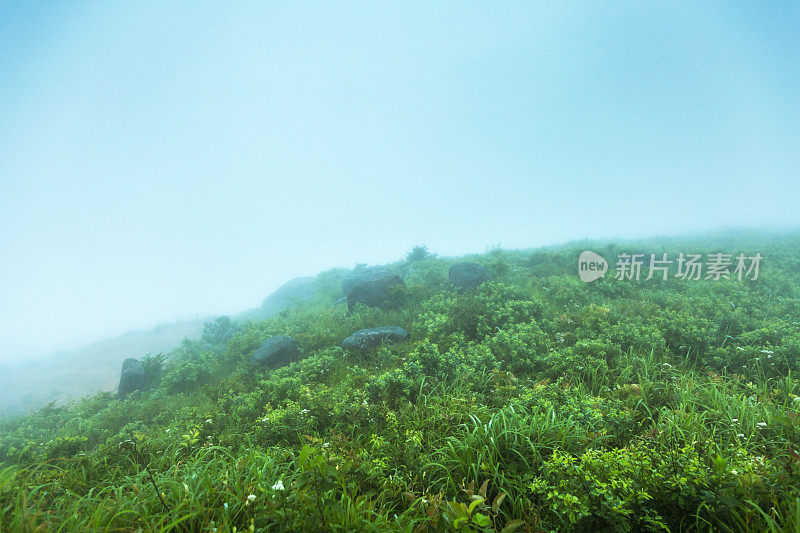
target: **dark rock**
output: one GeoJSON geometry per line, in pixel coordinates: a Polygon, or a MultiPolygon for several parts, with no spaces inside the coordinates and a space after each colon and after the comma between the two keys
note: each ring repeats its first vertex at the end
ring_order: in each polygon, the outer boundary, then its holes
{"type": "Polygon", "coordinates": [[[485,282],[492,280],[492,274],[486,267],[472,262],[463,262],[452,265],[449,271],[449,279],[451,283],[461,290],[466,289],[474,288],[485,282]]]}
{"type": "Polygon", "coordinates": [[[309,300],[315,296],[317,290],[315,277],[299,277],[291,280],[282,285],[267,297],[263,302],[261,307],[262,311],[272,314],[277,313],[292,306],[309,300]]]}
{"type": "Polygon", "coordinates": [[[372,349],[377,347],[384,343],[393,343],[405,341],[409,338],[409,332],[402,328],[395,326],[380,327],[358,330],[344,340],[341,347],[346,350],[361,351],[372,349]]]}
{"type": "Polygon", "coordinates": [[[348,310],[352,311],[354,307],[357,303],[362,303],[370,307],[380,307],[389,304],[393,289],[401,288],[405,288],[405,284],[400,276],[392,273],[386,269],[380,268],[360,271],[357,276],[353,278],[353,282],[343,283],[343,288],[348,287],[347,298],[348,310]]]}
{"type": "Polygon", "coordinates": [[[118,397],[123,399],[131,393],[137,390],[144,390],[147,385],[147,375],[144,368],[138,360],[134,358],[126,358],[123,363],[118,390],[118,397]]]}
{"type": "Polygon", "coordinates": [[[263,342],[260,347],[253,352],[251,359],[255,362],[271,367],[283,366],[297,360],[300,354],[298,343],[293,337],[285,335],[280,335],[268,339],[263,342]]]}
{"type": "Polygon", "coordinates": [[[363,281],[372,279],[376,277],[391,275],[391,272],[387,269],[383,267],[372,267],[368,268],[363,268],[352,271],[345,276],[342,282],[342,291],[345,296],[349,294],[355,285],[363,281]]]}

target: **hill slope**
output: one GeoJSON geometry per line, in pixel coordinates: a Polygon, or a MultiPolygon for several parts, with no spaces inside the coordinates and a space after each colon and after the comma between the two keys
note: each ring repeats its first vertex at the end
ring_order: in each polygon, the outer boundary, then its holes
{"type": "MultiPolygon", "coordinates": [[[[201,336],[205,324],[210,318],[161,324],[145,331],[131,331],[117,337],[93,343],[85,348],[62,352],[50,357],[28,362],[12,367],[0,369],[0,416],[14,416],[31,412],[53,402],[57,405],[62,405],[102,391],[115,391],[119,382],[121,365],[126,358],[143,356],[147,354],[169,354],[186,340],[198,340],[201,336]]],[[[234,320],[242,321],[264,319],[312,296],[306,285],[305,291],[298,292],[292,284],[298,281],[308,281],[314,278],[299,278],[288,282],[267,297],[261,307],[247,310],[233,316],[234,320]]]]}
{"type": "Polygon", "coordinates": [[[61,405],[101,391],[111,391],[116,389],[123,360],[129,357],[139,357],[144,354],[168,353],[177,347],[184,338],[195,339],[201,335],[204,320],[195,320],[163,324],[145,331],[132,331],[114,338],[94,343],[82,349],[62,352],[50,357],[5,369],[0,375],[0,415],[7,416],[29,412],[52,402],[61,405]]]}
{"type": "Polygon", "coordinates": [[[583,243],[530,251],[498,251],[464,258],[416,258],[385,266],[402,277],[406,285],[384,310],[357,306],[351,314],[339,299],[344,270],[321,273],[314,299],[270,318],[236,323],[218,321],[197,341],[183,343],[166,362],[147,360],[152,389],[121,401],[105,393],[68,408],[50,408],[0,424],[0,525],[3,529],[158,530],[174,528],[187,531],[361,530],[444,531],[466,526],[472,530],[561,531],[673,531],[708,527],[747,531],[796,529],[800,512],[800,382],[800,233],[708,239],[657,239],[632,243],[583,243]],[[592,283],[581,283],[576,273],[577,257],[588,247],[614,266],[623,253],[700,254],[712,264],[717,253],[763,257],[758,278],[738,280],[731,267],[730,279],[683,279],[675,262],[665,279],[614,279],[613,272],[592,283]],[[300,344],[302,359],[277,369],[253,364],[249,356],[267,337],[290,334],[300,344]],[[390,325],[410,330],[411,339],[359,353],[341,349],[342,340],[358,329],[390,325]],[[460,293],[447,282],[448,267],[464,259],[489,267],[494,280],[460,293]]]}

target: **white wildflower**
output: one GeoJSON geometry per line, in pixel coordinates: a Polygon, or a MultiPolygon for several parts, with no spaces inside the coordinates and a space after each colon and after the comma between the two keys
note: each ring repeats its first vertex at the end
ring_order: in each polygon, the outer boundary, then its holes
{"type": "Polygon", "coordinates": [[[765,422],[759,422],[756,424],[759,428],[763,428],[767,426],[767,423],[765,422]]]}
{"type": "Polygon", "coordinates": [[[734,418],[733,420],[732,418],[732,422],[736,423],[740,420],[738,418],[734,418]]]}
{"type": "Polygon", "coordinates": [[[272,488],[272,490],[281,491],[285,490],[282,480],[280,480],[270,488],[272,488]]]}
{"type": "Polygon", "coordinates": [[[308,413],[308,409],[303,409],[302,411],[301,409],[301,414],[305,414],[308,413]]]}
{"type": "Polygon", "coordinates": [[[737,434],[737,437],[742,438],[744,438],[745,435],[740,433],[741,434],[737,434]]]}
{"type": "Polygon", "coordinates": [[[257,495],[251,494],[247,496],[247,500],[245,504],[245,505],[249,505],[255,501],[257,495]]]}
{"type": "Polygon", "coordinates": [[[736,475],[738,475],[738,473],[735,469],[731,471],[731,474],[736,475]]]}
{"type": "Polygon", "coordinates": [[[760,353],[768,354],[772,354],[774,353],[773,351],[764,349],[765,350],[760,350],[760,353]]]}

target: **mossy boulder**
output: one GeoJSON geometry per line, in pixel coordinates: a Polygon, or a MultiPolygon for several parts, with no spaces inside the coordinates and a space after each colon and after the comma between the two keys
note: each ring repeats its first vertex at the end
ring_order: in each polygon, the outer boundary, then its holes
{"type": "Polygon", "coordinates": [[[461,262],[453,265],[449,271],[449,281],[460,290],[463,290],[475,288],[484,283],[492,280],[492,273],[485,267],[476,263],[470,262],[461,262]]]}
{"type": "Polygon", "coordinates": [[[370,267],[366,268],[357,268],[350,272],[343,278],[341,286],[344,296],[348,295],[357,284],[373,279],[392,275],[391,271],[384,267],[370,267]]]}
{"type": "Polygon", "coordinates": [[[136,358],[127,358],[123,362],[118,390],[118,397],[123,399],[136,390],[142,390],[146,389],[148,380],[147,374],[141,363],[136,358]]]}
{"type": "Polygon", "coordinates": [[[409,338],[409,332],[406,330],[397,326],[385,326],[358,330],[344,340],[342,344],[342,348],[347,351],[364,351],[376,348],[384,343],[395,343],[404,341],[409,338]]]}
{"type": "Polygon", "coordinates": [[[283,366],[295,361],[299,358],[300,352],[298,343],[293,337],[286,335],[279,335],[268,339],[263,342],[260,347],[253,352],[251,356],[251,360],[262,365],[269,367],[274,367],[283,366]]]}
{"type": "Polygon", "coordinates": [[[370,307],[383,307],[391,303],[398,290],[405,289],[405,284],[400,276],[385,269],[371,269],[362,271],[350,278],[346,278],[343,284],[343,289],[349,289],[347,293],[347,300],[348,310],[352,311],[356,304],[361,303],[370,307]]]}

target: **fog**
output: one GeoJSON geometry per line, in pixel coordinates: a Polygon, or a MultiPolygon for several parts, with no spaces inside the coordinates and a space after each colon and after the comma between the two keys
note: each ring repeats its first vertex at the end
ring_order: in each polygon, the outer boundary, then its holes
{"type": "Polygon", "coordinates": [[[800,5],[593,4],[348,4],[230,5],[160,2],[109,4],[3,2],[0,11],[0,364],[16,364],[159,323],[236,313],[259,305],[264,297],[288,279],[339,267],[395,261],[418,243],[443,256],[484,251],[490,247],[524,248],[582,238],[639,237],[732,227],[797,226],[800,191],[800,5]]]}

